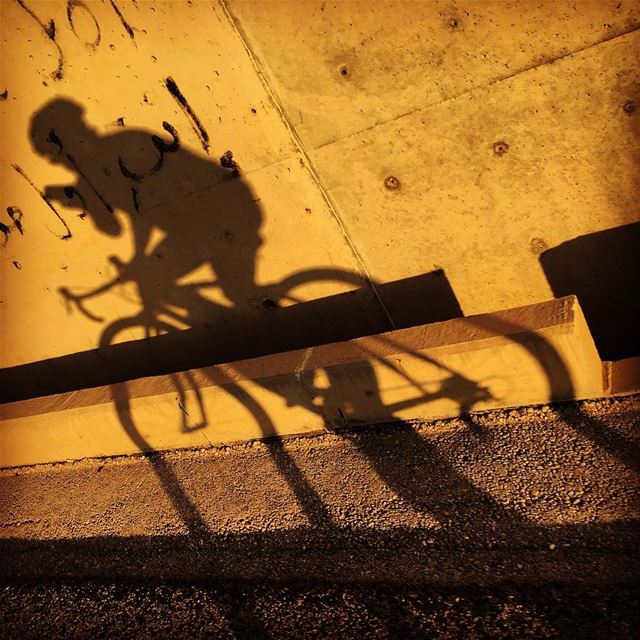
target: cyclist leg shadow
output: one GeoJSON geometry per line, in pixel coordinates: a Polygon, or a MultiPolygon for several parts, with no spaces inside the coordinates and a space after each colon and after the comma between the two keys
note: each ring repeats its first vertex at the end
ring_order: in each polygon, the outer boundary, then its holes
{"type": "Polygon", "coordinates": [[[114,406],[120,422],[124,430],[143,456],[149,461],[165,492],[173,506],[187,528],[190,536],[204,537],[209,534],[209,530],[197,508],[183,488],[180,481],[172,467],[164,458],[162,453],[153,451],[151,445],[141,433],[136,425],[132,415],[130,399],[127,383],[121,383],[111,386],[111,393],[114,406]]]}

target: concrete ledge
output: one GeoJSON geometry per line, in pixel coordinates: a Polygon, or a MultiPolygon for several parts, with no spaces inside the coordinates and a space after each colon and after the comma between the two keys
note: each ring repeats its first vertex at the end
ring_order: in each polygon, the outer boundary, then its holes
{"type": "Polygon", "coordinates": [[[210,446],[277,435],[282,436],[399,419],[451,417],[467,412],[603,395],[602,364],[575,296],[505,311],[436,323],[307,349],[3,405],[0,409],[0,467],[7,467],[156,450],[210,446]]]}
{"type": "Polygon", "coordinates": [[[640,392],[640,357],[635,357],[611,362],[609,361],[603,362],[604,383],[605,389],[608,395],[626,395],[640,392]]]}

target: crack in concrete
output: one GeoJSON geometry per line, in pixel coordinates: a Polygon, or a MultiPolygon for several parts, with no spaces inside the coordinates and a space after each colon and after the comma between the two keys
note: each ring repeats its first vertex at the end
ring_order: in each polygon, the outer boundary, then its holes
{"type": "Polygon", "coordinates": [[[295,369],[294,374],[298,382],[298,383],[302,384],[302,375],[305,369],[305,367],[312,355],[315,347],[310,347],[305,350],[303,358],[301,363],[299,367],[295,369]]]}

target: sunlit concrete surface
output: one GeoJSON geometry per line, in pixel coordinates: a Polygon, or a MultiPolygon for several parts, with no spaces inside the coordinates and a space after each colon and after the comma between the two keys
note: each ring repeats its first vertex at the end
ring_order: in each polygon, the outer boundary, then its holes
{"type": "Polygon", "coordinates": [[[629,358],[620,361],[609,363],[605,363],[605,389],[609,392],[615,394],[621,394],[637,392],[640,388],[640,358],[629,358]]]}
{"type": "MultiPolygon", "coordinates": [[[[265,296],[280,306],[356,288],[355,277],[378,285],[443,269],[465,316],[538,302],[554,295],[539,255],[569,240],[637,221],[638,4],[634,2],[340,3],[308,2],[80,2],[9,0],[2,3],[2,223],[7,231],[2,252],[2,364],[6,367],[96,348],[107,332],[112,342],[132,341],[148,333],[208,327],[219,341],[230,309],[257,319],[265,296]],[[82,109],[82,120],[57,114],[57,136],[64,146],[48,157],[42,110],[54,98],[82,109]],[[288,275],[310,273],[294,292],[278,286],[288,275]],[[73,297],[102,287],[79,310],[73,297]],[[334,268],[333,276],[314,281],[312,269],[334,268]],[[220,160],[230,150],[240,170],[234,181],[232,165],[220,160]],[[64,185],[77,187],[67,196],[60,189],[64,185]],[[150,142],[158,135],[163,154],[150,142]]],[[[377,333],[399,326],[399,315],[373,294],[370,315],[380,315],[377,333]]]]}
{"type": "Polygon", "coordinates": [[[465,313],[479,313],[548,299],[550,290],[536,258],[542,250],[578,236],[637,220],[637,117],[626,112],[623,105],[638,98],[637,60],[640,53],[637,3],[596,2],[564,3],[491,2],[481,3],[279,3],[276,11],[270,3],[229,2],[237,22],[281,100],[287,114],[371,273],[382,281],[444,267],[465,313]],[[385,188],[385,178],[395,176],[399,188],[385,188]],[[288,38],[300,44],[293,48],[280,46],[288,38]]]}

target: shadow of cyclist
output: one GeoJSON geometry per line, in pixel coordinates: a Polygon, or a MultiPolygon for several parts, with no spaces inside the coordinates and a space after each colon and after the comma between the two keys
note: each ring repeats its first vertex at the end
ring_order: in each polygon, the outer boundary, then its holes
{"type": "MultiPolygon", "coordinates": [[[[47,186],[45,197],[79,210],[81,216],[88,216],[99,231],[112,236],[131,234],[133,257],[126,262],[112,255],[111,260],[118,268],[118,278],[95,289],[90,295],[99,295],[118,282],[130,280],[139,290],[141,309],[138,317],[117,320],[105,326],[100,343],[104,348],[113,343],[117,331],[135,325],[171,331],[171,322],[158,318],[161,314],[190,327],[207,322],[217,312],[229,321],[256,310],[252,302],[261,290],[255,282],[256,254],[261,243],[260,229],[262,217],[250,190],[239,177],[239,170],[230,157],[223,158],[226,167],[182,148],[178,131],[168,122],[161,123],[166,135],[161,137],[149,131],[127,128],[101,135],[85,122],[83,108],[68,99],[56,99],[42,107],[31,119],[31,140],[36,151],[53,163],[61,164],[77,176],[74,185],[47,186]],[[186,287],[181,280],[203,266],[210,269],[229,306],[214,304],[196,287],[186,287]],[[230,308],[235,314],[223,316],[230,308]],[[159,230],[162,239],[154,242],[159,230]]],[[[328,428],[354,425],[352,416],[375,415],[378,421],[394,421],[393,409],[382,403],[375,372],[370,362],[364,362],[341,373],[328,371],[329,387],[323,391],[305,374],[302,394],[276,389],[292,405],[299,405],[322,415],[328,428]],[[340,375],[360,381],[349,398],[340,397],[345,384],[340,375]]],[[[326,524],[330,519],[324,504],[277,439],[273,439],[268,443],[274,460],[313,522],[326,524]]],[[[204,534],[206,526],[161,455],[149,457],[168,495],[192,532],[204,534]]],[[[423,507],[420,487],[406,487],[396,473],[402,461],[389,465],[386,455],[377,449],[364,450],[384,479],[413,502],[423,507]]],[[[141,452],[151,449],[132,417],[126,384],[113,386],[113,401],[123,428],[141,452]]],[[[420,451],[433,457],[447,483],[469,485],[454,472],[444,473],[447,467],[411,428],[403,429],[399,455],[407,451],[420,451]]],[[[248,408],[266,437],[276,432],[269,415],[230,379],[225,388],[248,408]]],[[[458,383],[446,393],[463,405],[468,392],[458,383]]],[[[179,376],[172,376],[180,407],[184,412],[185,392],[179,376]]],[[[199,429],[208,425],[203,403],[199,401],[199,429]]],[[[183,431],[192,428],[183,420],[183,431]]],[[[225,340],[223,331],[216,339],[225,340]]]]}
{"type": "MultiPolygon", "coordinates": [[[[85,121],[83,106],[62,97],[46,104],[31,118],[30,137],[36,153],[76,174],[74,184],[47,186],[44,197],[79,212],[80,217],[88,217],[99,232],[112,236],[130,236],[132,257],[126,261],[114,255],[109,258],[119,271],[117,277],[86,294],[77,295],[61,290],[89,318],[102,321],[82,305],[82,300],[101,295],[120,282],[130,281],[137,287],[141,309],[135,318],[120,318],[105,325],[99,342],[103,349],[113,344],[120,331],[136,326],[165,332],[201,324],[223,330],[214,339],[224,341],[224,324],[243,321],[245,315],[264,312],[256,302],[261,289],[255,282],[256,255],[262,242],[260,231],[262,216],[253,193],[239,176],[239,168],[228,151],[218,163],[191,152],[181,145],[179,132],[169,122],[161,122],[165,135],[127,127],[102,135],[85,121]],[[181,280],[204,266],[212,272],[206,286],[218,286],[227,304],[215,304],[196,286],[185,285],[181,280]]],[[[192,533],[203,536],[207,527],[161,455],[148,455],[166,492],[192,533]]],[[[278,468],[304,504],[313,504],[316,512],[323,510],[315,494],[284,449],[273,439],[269,445],[278,468]]],[[[113,403],[124,430],[142,452],[152,449],[133,419],[126,383],[112,386],[113,403]]],[[[251,397],[241,397],[267,437],[275,431],[267,415],[251,397]]],[[[195,386],[186,371],[186,387],[177,374],[171,376],[182,411],[187,387],[195,386]]],[[[183,417],[182,431],[205,427],[209,422],[198,394],[200,425],[188,426],[183,417]]],[[[228,393],[237,394],[236,386],[231,385],[228,393]]]]}

